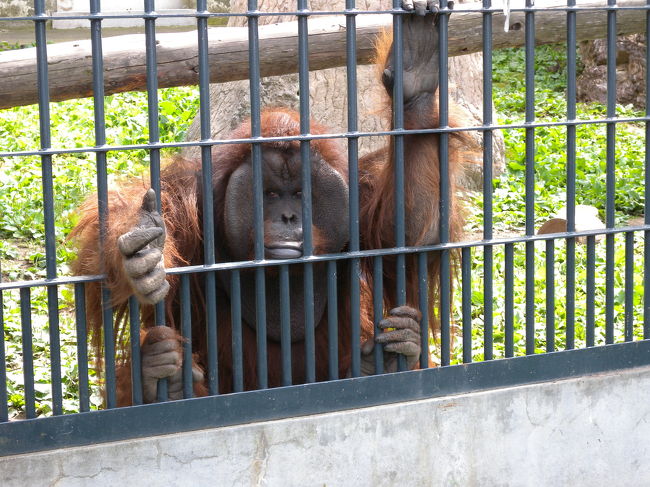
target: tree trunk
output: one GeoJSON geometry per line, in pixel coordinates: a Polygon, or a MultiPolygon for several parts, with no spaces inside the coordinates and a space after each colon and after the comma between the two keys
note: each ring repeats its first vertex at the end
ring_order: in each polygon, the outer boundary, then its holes
{"type": "MultiPolygon", "coordinates": [[[[645,105],[646,39],[644,34],[634,34],[627,36],[620,36],[617,40],[616,67],[617,94],[616,101],[621,104],[632,104],[638,109],[644,109],[645,105]]],[[[607,39],[598,39],[584,42],[580,46],[580,55],[584,68],[577,80],[577,96],[579,101],[607,103],[607,39]]]]}
{"type": "MultiPolygon", "coordinates": [[[[449,79],[450,85],[449,98],[466,109],[470,117],[469,124],[476,126],[483,125],[483,53],[474,53],[449,58],[449,79]]],[[[463,174],[464,180],[460,181],[460,185],[470,190],[481,190],[483,186],[483,132],[476,131],[471,133],[473,137],[477,156],[475,160],[467,161],[467,169],[463,174]]],[[[505,165],[505,146],[502,131],[494,131],[492,137],[492,162],[493,176],[497,176],[502,172],[505,165]]],[[[471,3],[470,0],[457,0],[456,4],[471,3]]],[[[492,120],[496,122],[496,114],[493,112],[492,120]]]]}
{"type": "MultiPolygon", "coordinates": [[[[347,76],[345,67],[310,72],[310,115],[317,121],[335,130],[345,130],[347,126],[347,76]]],[[[212,84],[210,92],[212,137],[223,139],[250,114],[249,81],[237,81],[220,84],[212,84]]],[[[478,53],[449,58],[450,88],[450,99],[464,106],[472,116],[468,122],[475,125],[482,125],[482,55],[478,53]]],[[[388,130],[390,122],[375,111],[383,92],[383,87],[378,81],[374,66],[358,65],[357,69],[358,129],[365,132],[388,130]]],[[[299,106],[298,74],[261,78],[261,106],[286,106],[297,110],[299,106]]],[[[461,182],[470,189],[482,188],[482,159],[469,162],[468,180],[461,182]]],[[[294,3],[277,0],[259,0],[258,10],[285,12],[295,9],[294,3]]],[[[341,0],[311,0],[308,8],[315,11],[340,10],[345,9],[345,2],[341,0]]],[[[501,171],[504,163],[504,148],[502,135],[495,132],[493,163],[495,174],[501,171]]],[[[386,145],[385,137],[360,137],[359,146],[360,156],[386,145]]],[[[355,3],[358,10],[386,10],[392,8],[392,0],[363,0],[355,3]]],[[[200,121],[198,115],[187,133],[187,140],[200,140],[200,121]]],[[[291,16],[263,16],[258,19],[261,24],[296,20],[291,16]]],[[[231,12],[246,12],[247,0],[231,0],[231,12]]],[[[246,17],[231,17],[227,26],[245,26],[246,17]]],[[[187,156],[196,156],[200,152],[196,146],[184,149],[187,156]]],[[[476,150],[482,146],[482,133],[475,132],[476,150]]]]}
{"type": "MultiPolygon", "coordinates": [[[[312,118],[334,130],[345,130],[347,126],[347,76],[345,67],[310,72],[310,113],[312,118]]],[[[211,111],[211,130],[214,138],[224,138],[246,118],[250,115],[249,81],[237,81],[211,85],[210,95],[211,111]]],[[[357,65],[358,127],[360,131],[374,132],[387,129],[388,125],[374,111],[383,88],[378,84],[374,71],[374,66],[357,65]]],[[[261,106],[283,106],[299,110],[298,74],[261,78],[261,106]]],[[[285,12],[295,9],[295,3],[278,0],[260,0],[257,7],[261,11],[285,12]]],[[[345,8],[345,2],[341,0],[310,0],[309,8],[315,11],[335,10],[340,11],[345,8]]],[[[357,2],[357,8],[363,10],[392,8],[392,0],[363,0],[357,2]]],[[[359,142],[360,154],[365,154],[381,145],[381,137],[362,137],[359,142]]],[[[294,16],[259,16],[260,25],[295,20],[294,16]]],[[[200,121],[198,115],[187,133],[187,140],[200,140],[200,121]]],[[[247,0],[231,0],[231,12],[245,12],[247,8],[247,0]]],[[[231,17],[227,26],[246,26],[246,17],[231,17]]],[[[194,155],[199,153],[197,147],[186,148],[186,153],[194,155]]]]}
{"type": "MultiPolygon", "coordinates": [[[[90,40],[79,40],[48,45],[48,76],[51,101],[93,96],[92,44],[90,40]]],[[[134,34],[104,38],[103,45],[105,94],[146,90],[147,62],[145,34],[134,34]]],[[[158,83],[160,88],[198,84],[199,69],[196,31],[160,34],[156,36],[158,83]]],[[[248,29],[244,27],[218,28],[208,28],[208,48],[209,80],[214,83],[248,79],[248,29]]],[[[0,52],[0,109],[31,104],[38,102],[36,47],[0,52]]],[[[297,21],[262,25],[259,30],[261,56],[259,67],[263,76],[278,76],[297,72],[297,21]]],[[[309,69],[316,70],[344,66],[346,47],[345,19],[343,15],[317,15],[309,20],[309,69]]],[[[448,55],[452,57],[483,51],[481,3],[463,4],[463,12],[456,11],[450,20],[448,55]]],[[[536,44],[565,42],[566,0],[545,0],[544,9],[536,16],[536,44]]],[[[378,34],[392,26],[392,17],[382,14],[357,16],[357,65],[372,64],[374,52],[373,44],[378,34]]],[[[607,19],[599,9],[602,0],[580,0],[578,6],[583,9],[577,19],[576,36],[581,41],[601,38],[606,35],[607,19]]],[[[509,15],[510,31],[503,31],[504,14],[494,11],[493,18],[494,28],[492,39],[494,49],[523,46],[524,12],[516,10],[509,15]]],[[[645,18],[636,11],[645,5],[645,0],[618,0],[617,31],[621,35],[645,32],[645,18]]]]}

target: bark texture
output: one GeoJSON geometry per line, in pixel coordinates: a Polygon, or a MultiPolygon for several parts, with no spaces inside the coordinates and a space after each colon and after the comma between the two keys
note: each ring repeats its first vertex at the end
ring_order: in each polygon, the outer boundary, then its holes
{"type": "MultiPolygon", "coordinates": [[[[473,126],[483,125],[483,53],[473,53],[462,56],[450,57],[449,61],[450,99],[464,107],[470,116],[469,124],[473,126]]],[[[460,182],[461,186],[471,190],[480,190],[483,186],[483,158],[479,155],[477,159],[468,161],[467,170],[462,173],[465,179],[460,182]]],[[[494,131],[492,138],[492,159],[493,175],[496,176],[502,172],[505,165],[505,145],[502,132],[494,131]]],[[[481,154],[480,149],[483,145],[483,136],[482,132],[477,131],[470,134],[475,145],[471,153],[476,154],[481,154]]],[[[458,4],[471,3],[467,0],[456,0],[458,4]]],[[[492,116],[493,124],[496,120],[496,112],[492,116]]]]}
{"type": "MultiPolygon", "coordinates": [[[[334,130],[345,130],[347,126],[347,75],[345,66],[310,72],[310,113],[312,117],[334,130]]],[[[471,125],[481,125],[483,121],[482,106],[482,54],[476,53],[449,58],[450,99],[464,106],[472,116],[468,121],[471,125]]],[[[249,81],[236,81],[227,83],[211,85],[211,130],[213,138],[225,138],[250,114],[249,81]]],[[[365,132],[389,130],[390,122],[375,112],[379,98],[383,96],[383,88],[378,81],[374,66],[358,65],[357,69],[358,129],[365,132]]],[[[263,78],[261,82],[261,106],[284,106],[299,109],[298,74],[287,75],[263,78]]],[[[482,188],[482,160],[471,160],[463,184],[470,189],[482,188]]],[[[504,145],[502,133],[494,133],[493,166],[496,175],[502,170],[504,163],[504,145]]],[[[386,144],[385,137],[362,137],[359,141],[359,150],[362,155],[378,149],[386,144]]],[[[341,0],[312,0],[309,5],[310,10],[344,10],[345,2],[341,0]]],[[[363,0],[355,3],[359,10],[383,10],[392,8],[392,0],[363,0]]],[[[292,4],[278,0],[261,0],[258,6],[261,11],[287,11],[296,7],[292,4]]],[[[187,135],[188,140],[200,140],[200,121],[197,115],[187,135]]],[[[290,16],[260,17],[260,24],[296,20],[290,16]]],[[[231,0],[231,12],[246,12],[247,0],[231,0]]],[[[239,27],[246,25],[246,17],[231,17],[228,26],[239,27]]],[[[478,148],[482,145],[482,133],[472,132],[472,139],[478,148]]],[[[197,146],[184,149],[188,155],[199,155],[197,146]]]]}
{"type": "MultiPolygon", "coordinates": [[[[312,118],[335,130],[345,130],[347,126],[347,75],[345,66],[310,72],[309,80],[310,92],[310,113],[312,118]]],[[[250,113],[249,81],[244,80],[211,85],[210,101],[211,105],[211,131],[214,138],[226,138],[250,113]]],[[[357,76],[358,110],[358,130],[370,132],[388,130],[389,124],[372,111],[378,104],[376,99],[382,95],[383,89],[377,81],[374,66],[358,65],[356,70],[357,76]]],[[[299,110],[298,74],[291,75],[264,77],[261,81],[261,106],[282,106],[299,110]]],[[[259,11],[273,12],[284,12],[296,9],[294,3],[277,0],[259,0],[258,7],[259,11]]],[[[345,10],[344,0],[313,0],[308,3],[311,10],[345,10]]],[[[392,0],[363,0],[355,2],[358,10],[385,9],[392,9],[392,0]]],[[[381,146],[383,142],[381,137],[364,137],[359,140],[360,154],[364,154],[381,146]]],[[[296,20],[294,16],[261,16],[259,20],[260,25],[296,20]]],[[[187,140],[200,140],[200,121],[197,115],[187,135],[187,140]]],[[[247,0],[231,0],[231,12],[245,12],[247,8],[247,0]]],[[[228,27],[241,27],[246,25],[246,17],[230,17],[228,27]]],[[[194,155],[199,153],[197,147],[186,148],[187,153],[194,155]]]]}
{"type": "MultiPolygon", "coordinates": [[[[616,97],[617,103],[634,105],[637,109],[645,109],[645,103],[646,39],[644,34],[635,34],[627,36],[622,36],[617,39],[616,68],[616,97]]],[[[607,103],[607,42],[604,38],[585,42],[580,45],[580,54],[584,67],[577,80],[577,96],[580,101],[607,103]]]]}
{"type": "MultiPolygon", "coordinates": [[[[48,45],[48,75],[51,101],[93,96],[92,46],[89,39],[48,45]]],[[[146,51],[145,35],[139,34],[105,38],[103,44],[105,94],[146,90],[146,51]]],[[[159,88],[197,84],[199,69],[196,32],[156,34],[157,67],[159,88]]],[[[214,83],[248,79],[249,30],[245,27],[208,28],[209,80],[214,83]]],[[[36,48],[0,51],[0,109],[31,104],[38,102],[36,48]]],[[[332,16],[314,15],[309,21],[309,68],[313,70],[326,69],[345,65],[346,39],[344,15],[332,16]]],[[[261,56],[260,69],[263,76],[277,76],[297,72],[297,22],[283,22],[278,24],[262,25],[259,30],[261,56]]],[[[463,11],[457,8],[449,23],[449,57],[458,56],[482,51],[482,16],[479,2],[463,5],[463,11]]],[[[544,9],[536,15],[536,44],[565,42],[566,3],[561,0],[546,0],[544,9]]],[[[379,33],[392,27],[392,17],[382,14],[357,16],[357,65],[373,63],[374,41],[379,33]]],[[[584,7],[577,19],[576,38],[581,41],[605,37],[607,24],[600,0],[580,0],[579,7],[584,7]]],[[[493,49],[523,46],[523,12],[513,11],[509,17],[510,31],[502,30],[504,15],[498,12],[493,13],[493,49]]],[[[645,7],[645,0],[618,0],[617,6],[622,7],[617,13],[617,27],[619,35],[645,32],[645,18],[636,10],[645,7]]],[[[462,73],[461,81],[470,77],[462,73]]]]}

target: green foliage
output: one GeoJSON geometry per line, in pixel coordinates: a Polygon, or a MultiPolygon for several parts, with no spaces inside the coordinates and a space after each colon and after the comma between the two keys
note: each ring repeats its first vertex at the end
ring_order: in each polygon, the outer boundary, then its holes
{"type": "MultiPolygon", "coordinates": [[[[0,237],[9,238],[44,239],[44,230],[42,191],[42,167],[49,162],[36,156],[18,157],[5,157],[0,160],[0,214],[4,215],[0,222],[0,237]]],[[[54,180],[54,202],[56,219],[57,240],[62,241],[74,224],[73,212],[87,194],[92,192],[96,184],[95,155],[87,151],[73,154],[55,155],[50,159],[54,180]]],[[[105,118],[107,145],[136,145],[149,143],[146,93],[126,93],[107,97],[105,103],[105,118]]],[[[78,149],[94,146],[95,134],[92,99],[79,99],[52,104],[50,120],[52,147],[78,149]]],[[[198,109],[198,92],[193,87],[160,90],[159,116],[160,142],[167,143],[182,141],[186,130],[198,109]]],[[[12,152],[33,151],[40,149],[38,107],[34,105],[0,111],[0,151],[12,152]]],[[[110,151],[107,156],[108,174],[111,181],[131,175],[141,175],[148,165],[148,152],[140,148],[123,151],[110,151]]]]}
{"type": "MultiPolygon", "coordinates": [[[[54,155],[50,160],[35,156],[16,156],[0,158],[0,268],[2,280],[7,281],[40,279],[45,277],[45,252],[43,244],[45,238],[42,175],[44,165],[50,164],[53,175],[53,186],[58,275],[68,275],[67,263],[75,256],[65,238],[76,222],[75,208],[96,189],[96,156],[91,151],[72,154],[54,155]]],[[[104,106],[107,144],[128,146],[148,143],[147,97],[145,93],[125,93],[106,97],[104,106]]],[[[81,149],[95,146],[95,131],[92,99],[80,99],[51,104],[51,130],[52,148],[81,149]]],[[[1,294],[4,325],[10,415],[18,417],[24,413],[23,349],[21,331],[19,295],[17,291],[8,291],[1,294]]],[[[31,296],[33,343],[30,353],[34,359],[36,405],[38,414],[50,414],[52,405],[48,308],[47,294],[43,288],[35,288],[31,296]]],[[[62,286],[59,290],[59,304],[63,405],[65,412],[78,411],[79,389],[73,290],[62,286]]],[[[181,142],[198,108],[198,90],[194,88],[174,88],[159,91],[159,126],[161,143],[181,142]]],[[[24,152],[38,150],[40,146],[38,106],[25,106],[0,111],[0,152],[24,152]]],[[[149,162],[148,151],[141,149],[107,152],[108,182],[145,173],[149,162]]],[[[95,370],[90,364],[91,402],[94,408],[101,404],[100,389],[95,370]]]]}
{"type": "Polygon", "coordinates": [[[1,41],[0,39],[0,52],[5,51],[21,49],[29,47],[34,47],[35,43],[26,44],[16,43],[12,43],[5,41],[1,41]]]}
{"type": "MultiPolygon", "coordinates": [[[[565,126],[548,126],[534,129],[534,159],[535,215],[537,224],[542,223],[566,204],[567,168],[567,130],[565,126]]],[[[615,205],[619,221],[625,221],[631,216],[642,214],[644,202],[643,165],[645,150],[644,129],[638,124],[621,123],[616,126],[615,156],[616,162],[616,182],[615,205]]],[[[525,222],[525,193],[526,145],[527,137],[525,129],[510,129],[505,132],[507,171],[494,181],[494,195],[495,229],[502,230],[521,228],[525,222]]],[[[576,131],[576,203],[598,207],[603,218],[606,198],[606,153],[607,149],[606,124],[578,124],[576,131]]],[[[535,122],[557,122],[567,120],[566,81],[566,47],[553,45],[537,48],[535,58],[535,122]]],[[[525,121],[524,49],[504,49],[494,53],[494,104],[502,125],[521,124],[525,121]]],[[[603,120],[606,116],[606,106],[577,104],[577,116],[578,120],[603,120]]],[[[643,116],[631,107],[618,106],[616,111],[620,117],[634,117],[643,116]]],[[[482,206],[482,196],[474,199],[473,204],[482,206]]]]}
{"type": "MultiPolygon", "coordinates": [[[[563,239],[554,243],[554,260],[547,264],[545,243],[535,243],[534,290],[534,343],[536,352],[544,352],[548,346],[546,337],[547,325],[553,332],[555,350],[566,348],[567,296],[567,248],[563,239]],[[554,283],[547,282],[546,265],[554,266],[554,283]],[[551,289],[553,298],[550,304],[553,314],[547,316],[547,289],[551,289]]],[[[534,129],[534,204],[536,228],[566,205],[567,167],[567,128],[550,125],[534,129]]],[[[506,167],[504,173],[493,180],[494,229],[497,235],[523,235],[525,225],[526,129],[507,129],[503,131],[506,148],[506,167]]],[[[621,123],[616,125],[615,160],[615,204],[617,225],[625,224],[630,217],[643,214],[644,185],[645,133],[641,123],[621,123]]],[[[471,327],[473,360],[483,360],[484,317],[487,312],[493,315],[494,357],[505,357],[505,277],[504,246],[494,246],[493,299],[487,306],[484,300],[484,260],[481,248],[472,249],[472,314],[471,327]]],[[[576,203],[597,207],[603,220],[606,198],[607,128],[605,123],[589,123],[576,127],[576,203]]],[[[541,46],[535,52],[535,122],[562,122],[567,120],[566,81],[566,46],[541,46]]],[[[578,242],[575,247],[575,347],[585,347],[587,332],[586,309],[587,299],[595,301],[595,343],[605,343],[606,255],[604,241],[596,244],[595,290],[588,293],[586,283],[586,247],[578,242]]],[[[524,49],[503,49],[494,54],[494,103],[500,125],[521,124],[525,121],[524,49]]],[[[643,235],[637,235],[632,258],[634,263],[632,309],[625,309],[625,261],[624,234],[615,238],[615,263],[613,276],[615,341],[623,341],[626,315],[630,315],[635,337],[642,337],[643,295],[643,235]]],[[[525,244],[515,244],[513,273],[514,355],[524,355],[526,348],[526,263],[525,244]]],[[[471,210],[469,231],[480,233],[483,227],[483,194],[470,194],[468,198],[471,210]]],[[[603,120],[606,116],[606,106],[580,103],[577,107],[577,120],[603,120]]],[[[616,106],[618,117],[637,117],[642,115],[629,106],[616,106]]],[[[452,362],[462,361],[462,340],[456,339],[452,362]]],[[[461,329],[461,303],[458,292],[455,298],[456,321],[461,329]]]]}
{"type": "MultiPolygon", "coordinates": [[[[565,92],[567,75],[566,66],[566,47],[562,45],[547,45],[538,47],[535,52],[534,60],[535,68],[535,87],[541,86],[545,90],[560,93],[565,92]]],[[[493,85],[497,93],[511,92],[525,93],[525,52],[523,48],[509,48],[495,51],[493,55],[493,85]]],[[[525,109],[524,100],[518,97],[512,99],[511,111],[523,113],[525,109]]],[[[504,106],[500,106],[500,111],[504,110],[504,106]]],[[[508,100],[503,100],[504,105],[508,100]]]]}
{"type": "MultiPolygon", "coordinates": [[[[38,415],[49,415],[52,409],[51,371],[49,325],[47,318],[47,302],[46,289],[36,288],[31,293],[32,321],[32,346],[29,352],[33,358],[34,365],[33,369],[35,386],[36,411],[38,415]]],[[[10,417],[22,417],[25,411],[24,388],[23,346],[20,322],[20,304],[17,290],[3,293],[5,351],[7,359],[7,388],[10,417]]],[[[59,299],[61,370],[64,413],[79,411],[79,391],[77,341],[73,315],[74,305],[71,289],[59,288],[59,299]]],[[[96,408],[102,404],[102,398],[94,367],[90,364],[89,372],[91,405],[96,408]]]]}
{"type": "MultiPolygon", "coordinates": [[[[553,261],[547,262],[546,244],[542,242],[535,243],[534,290],[534,343],[536,354],[548,350],[564,350],[567,345],[567,265],[566,260],[567,248],[563,240],[554,242],[553,261]],[[554,280],[550,283],[546,278],[546,268],[548,264],[554,269],[554,280]],[[550,307],[547,309],[547,289],[552,289],[550,307]],[[552,331],[553,341],[548,343],[546,334],[549,327],[552,331]]],[[[459,282],[458,288],[471,285],[472,295],[472,318],[467,327],[471,329],[473,361],[483,360],[484,326],[486,313],[492,313],[493,327],[494,358],[505,358],[505,336],[506,332],[505,313],[505,263],[503,246],[495,246],[493,258],[493,299],[488,305],[484,302],[485,274],[483,252],[481,248],[472,249],[472,270],[470,283],[459,282]]],[[[585,244],[575,244],[575,273],[576,291],[574,297],[575,348],[586,347],[587,327],[587,302],[593,299],[594,307],[594,344],[605,345],[606,262],[605,239],[596,244],[595,286],[592,293],[588,291],[586,281],[587,250],[585,244]]],[[[637,338],[643,337],[643,239],[637,239],[631,259],[634,263],[632,308],[625,309],[625,258],[624,235],[615,235],[614,308],[614,339],[618,342],[624,341],[627,313],[632,317],[628,325],[637,338]]],[[[514,248],[513,287],[511,291],[514,305],[513,310],[514,356],[526,355],[526,257],[525,244],[516,244],[514,248]]],[[[458,336],[453,353],[454,363],[462,362],[462,327],[460,296],[455,296],[456,320],[459,325],[458,336]]]]}

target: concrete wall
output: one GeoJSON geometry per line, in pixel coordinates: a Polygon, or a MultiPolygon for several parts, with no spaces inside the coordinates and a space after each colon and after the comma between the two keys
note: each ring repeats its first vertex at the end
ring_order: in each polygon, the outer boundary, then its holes
{"type": "MultiPolygon", "coordinates": [[[[0,21],[0,41],[29,45],[34,42],[34,27],[32,22],[0,21]]],[[[76,27],[89,27],[89,21],[74,21],[54,20],[47,24],[63,32],[53,36],[50,30],[48,41],[61,42],[86,38],[89,34],[74,32],[76,27]]],[[[34,15],[34,0],[0,0],[0,17],[19,17],[34,15]]],[[[46,0],[45,3],[47,15],[65,14],[68,6],[67,13],[73,7],[86,6],[83,10],[88,11],[89,7],[89,0],[46,0]]],[[[157,26],[195,26],[197,20],[177,18],[162,18],[157,21],[157,26]]],[[[158,8],[165,7],[167,2],[178,8],[185,7],[195,9],[196,4],[195,0],[160,0],[155,3],[158,8]]],[[[208,0],[208,9],[212,12],[224,12],[229,10],[229,0],[208,0]]],[[[103,21],[103,27],[143,27],[143,21],[135,22],[119,22],[113,19],[103,21]]],[[[126,3],[137,9],[143,10],[143,0],[120,0],[120,4],[126,3]]],[[[102,5],[105,11],[113,11],[118,3],[116,0],[103,0],[102,5]]],[[[176,9],[175,13],[184,13],[176,9]]]]}
{"type": "Polygon", "coordinates": [[[80,486],[87,485],[171,485],[374,486],[418,485],[465,486],[593,486],[650,485],[650,367],[615,373],[365,409],[202,431],[35,454],[0,458],[0,484],[6,487],[32,485],[80,486]]]}
{"type": "MultiPolygon", "coordinates": [[[[12,17],[32,15],[34,12],[33,4],[34,5],[33,0],[0,0],[0,17],[12,17]]],[[[47,11],[50,12],[55,9],[57,0],[47,0],[45,2],[47,11]]]]}
{"type": "MultiPolygon", "coordinates": [[[[33,0],[0,0],[0,17],[26,16],[34,14],[33,4],[33,0]]],[[[229,0],[208,0],[208,8],[212,11],[224,11],[229,8],[229,0]]],[[[46,0],[46,8],[48,12],[53,12],[57,10],[57,3],[61,3],[62,0],[46,0]]],[[[183,6],[174,8],[195,8],[196,4],[194,0],[182,0],[183,6]]],[[[77,4],[83,0],[64,0],[64,3],[77,4]]],[[[142,9],[143,1],[135,1],[131,2],[142,9]]],[[[105,5],[102,5],[106,8],[110,7],[112,0],[104,0],[105,5]]],[[[89,8],[89,0],[85,0],[86,10],[89,8]]]]}

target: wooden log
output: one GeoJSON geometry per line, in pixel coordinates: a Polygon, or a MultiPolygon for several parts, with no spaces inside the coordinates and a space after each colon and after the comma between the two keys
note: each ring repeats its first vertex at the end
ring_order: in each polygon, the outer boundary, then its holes
{"type": "MultiPolygon", "coordinates": [[[[91,43],[87,40],[48,45],[48,69],[51,101],[93,96],[91,43]]],[[[145,36],[138,34],[103,39],[105,94],[146,90],[145,36]]],[[[198,84],[197,33],[193,32],[157,34],[158,79],[160,88],[198,84]]],[[[224,82],[248,78],[248,29],[235,27],[209,28],[210,82],[224,82]]],[[[36,50],[31,48],[0,53],[0,109],[37,103],[36,50]]],[[[261,75],[266,76],[279,75],[296,72],[298,59],[297,22],[286,22],[259,27],[261,75]]],[[[309,19],[309,68],[315,70],[345,65],[345,18],[341,16],[314,16],[309,19]]],[[[482,15],[478,10],[481,4],[464,4],[451,17],[449,25],[449,56],[481,51],[482,47],[482,15]]],[[[538,44],[562,42],[566,39],[566,2],[562,0],[544,1],[545,9],[536,14],[536,40],[538,44]]],[[[365,65],[372,62],[374,40],[380,31],[392,28],[392,16],[381,14],[357,15],[358,62],[365,65]]],[[[587,40],[606,37],[607,13],[602,8],[603,0],[578,0],[578,7],[591,9],[577,13],[577,40],[587,40]]],[[[504,14],[495,10],[493,16],[493,45],[495,49],[521,46],[524,42],[524,12],[511,12],[509,33],[504,31],[504,14]]],[[[617,33],[621,35],[645,31],[645,10],[619,9],[617,13],[617,33]]],[[[646,0],[618,0],[617,7],[645,7],[646,0]]]]}

